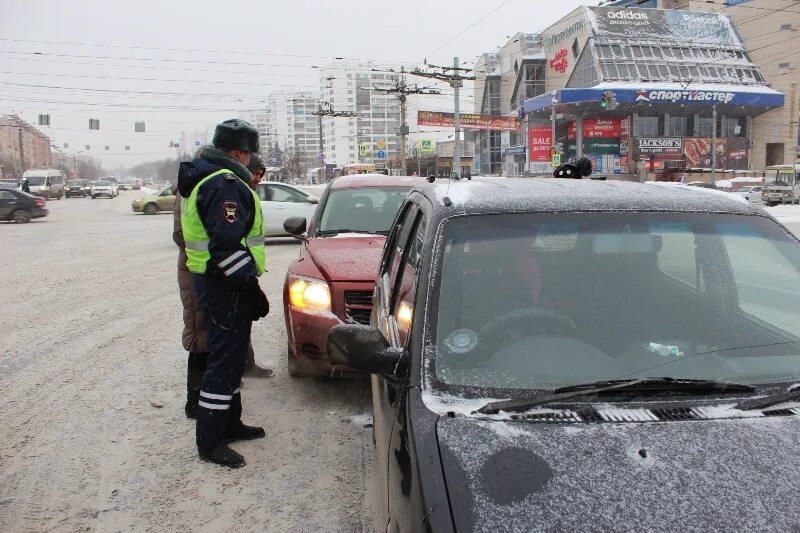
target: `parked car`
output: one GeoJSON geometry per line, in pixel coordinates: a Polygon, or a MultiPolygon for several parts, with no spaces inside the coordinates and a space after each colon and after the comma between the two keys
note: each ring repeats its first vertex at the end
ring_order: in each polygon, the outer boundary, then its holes
{"type": "Polygon", "coordinates": [[[46,199],[52,199],[50,198],[60,199],[64,196],[65,192],[66,175],[62,170],[54,169],[31,169],[23,173],[22,179],[28,182],[31,194],[42,197],[46,199]]]}
{"type": "Polygon", "coordinates": [[[29,222],[34,218],[40,218],[48,215],[48,210],[44,199],[15,189],[7,188],[0,188],[0,220],[6,220],[18,223],[25,223],[29,222]]]}
{"type": "Polygon", "coordinates": [[[66,186],[65,195],[67,198],[74,197],[80,197],[84,198],[90,194],[90,184],[89,186],[89,190],[87,191],[88,180],[76,179],[68,182],[66,186]]]}
{"type": "Polygon", "coordinates": [[[168,185],[156,194],[148,195],[135,200],[131,204],[134,212],[142,212],[148,215],[153,215],[161,211],[172,211],[174,207],[176,196],[172,190],[172,186],[168,185]]]}
{"type": "Polygon", "coordinates": [[[317,198],[293,186],[277,182],[268,181],[259,183],[256,190],[261,202],[266,237],[290,236],[284,227],[285,220],[291,217],[304,217],[309,221],[312,217],[319,202],[317,198]]]}
{"type": "Polygon", "coordinates": [[[286,232],[296,236],[307,235],[302,244],[299,258],[289,266],[284,287],[284,307],[288,341],[288,362],[290,375],[297,376],[316,374],[333,375],[353,373],[349,368],[332,364],[328,357],[325,344],[328,332],[333,325],[344,323],[368,323],[372,305],[372,296],[381,250],[398,209],[409,190],[416,184],[424,182],[424,178],[396,177],[389,179],[382,175],[353,175],[336,178],[324,191],[319,206],[308,225],[306,217],[295,217],[285,220],[286,232]]]}
{"type": "Polygon", "coordinates": [[[92,200],[102,196],[112,199],[114,198],[114,191],[113,187],[111,183],[105,180],[99,180],[92,183],[91,190],[90,190],[92,200]]]}
{"type": "Polygon", "coordinates": [[[739,189],[734,193],[743,197],[751,202],[756,201],[760,201],[762,194],[762,186],[747,186],[739,189]]]}
{"type": "Polygon", "coordinates": [[[688,185],[686,186],[703,188],[716,190],[720,189],[716,186],[716,184],[708,182],[701,182],[697,181],[695,182],[690,182],[685,184],[688,185]]]}
{"type": "Polygon", "coordinates": [[[727,195],[674,187],[597,180],[511,179],[426,185],[411,192],[393,225],[380,263],[370,324],[339,324],[330,331],[327,353],[338,364],[372,373],[376,471],[383,531],[521,531],[758,530],[791,530],[797,523],[797,509],[785,502],[800,500],[800,414],[797,381],[800,368],[800,242],[765,212],[727,195]]]}

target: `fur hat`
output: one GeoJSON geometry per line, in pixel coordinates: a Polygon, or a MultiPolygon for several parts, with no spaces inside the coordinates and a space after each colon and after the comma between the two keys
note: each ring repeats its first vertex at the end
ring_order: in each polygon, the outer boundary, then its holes
{"type": "Polygon", "coordinates": [[[215,147],[222,150],[239,150],[254,153],[259,151],[259,135],[257,130],[248,122],[240,119],[229,119],[217,125],[215,131],[212,142],[215,147]]]}
{"type": "Polygon", "coordinates": [[[246,167],[252,172],[259,170],[267,171],[262,159],[255,153],[251,155],[250,163],[246,167]]]}

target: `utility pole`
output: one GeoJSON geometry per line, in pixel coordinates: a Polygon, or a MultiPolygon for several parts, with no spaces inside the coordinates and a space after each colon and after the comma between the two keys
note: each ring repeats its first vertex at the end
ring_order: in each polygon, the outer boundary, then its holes
{"type": "Polygon", "coordinates": [[[440,94],[440,90],[435,88],[423,87],[421,88],[416,85],[407,85],[405,79],[405,68],[401,67],[400,74],[397,82],[392,86],[373,86],[372,89],[384,93],[397,93],[400,103],[401,118],[400,135],[400,152],[401,168],[400,172],[403,176],[407,175],[406,160],[406,140],[409,130],[407,123],[407,96],[411,94],[428,95],[440,94]]]}
{"type": "Polygon", "coordinates": [[[455,141],[452,173],[452,177],[456,179],[460,178],[460,158],[461,154],[460,123],[460,109],[459,90],[463,85],[463,80],[475,80],[475,76],[464,75],[460,74],[472,72],[472,69],[459,67],[459,61],[458,57],[454,57],[453,67],[439,67],[428,63],[427,68],[439,69],[443,72],[426,72],[416,69],[411,72],[414,75],[434,79],[448,83],[454,90],[454,119],[455,141]]]}
{"type": "Polygon", "coordinates": [[[327,181],[324,151],[324,146],[323,123],[322,118],[325,116],[329,116],[334,118],[353,117],[359,116],[357,112],[349,111],[335,111],[328,102],[319,102],[317,111],[313,112],[312,115],[316,115],[318,118],[319,138],[320,152],[320,163],[322,168],[323,178],[327,181]]]}
{"type": "Polygon", "coordinates": [[[713,109],[712,116],[712,135],[711,158],[711,179],[712,185],[715,181],[716,173],[716,154],[717,132],[717,109],[715,104],[712,108],[713,109]]]}

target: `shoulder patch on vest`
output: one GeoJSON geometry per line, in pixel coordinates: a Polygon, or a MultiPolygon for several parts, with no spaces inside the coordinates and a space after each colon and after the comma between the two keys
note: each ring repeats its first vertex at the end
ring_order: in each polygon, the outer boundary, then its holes
{"type": "Polygon", "coordinates": [[[223,205],[223,215],[226,221],[231,224],[239,220],[239,206],[237,202],[229,201],[225,201],[223,205]]]}
{"type": "Polygon", "coordinates": [[[226,173],[223,175],[225,179],[230,180],[234,180],[238,179],[235,174],[231,173],[226,173]]]}

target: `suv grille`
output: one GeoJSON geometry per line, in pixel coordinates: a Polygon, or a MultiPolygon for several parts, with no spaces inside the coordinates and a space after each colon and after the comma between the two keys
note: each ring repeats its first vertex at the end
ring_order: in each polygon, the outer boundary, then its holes
{"type": "Polygon", "coordinates": [[[372,308],[372,299],[373,295],[372,291],[345,291],[344,295],[345,307],[345,316],[352,322],[369,325],[372,308]]]}

